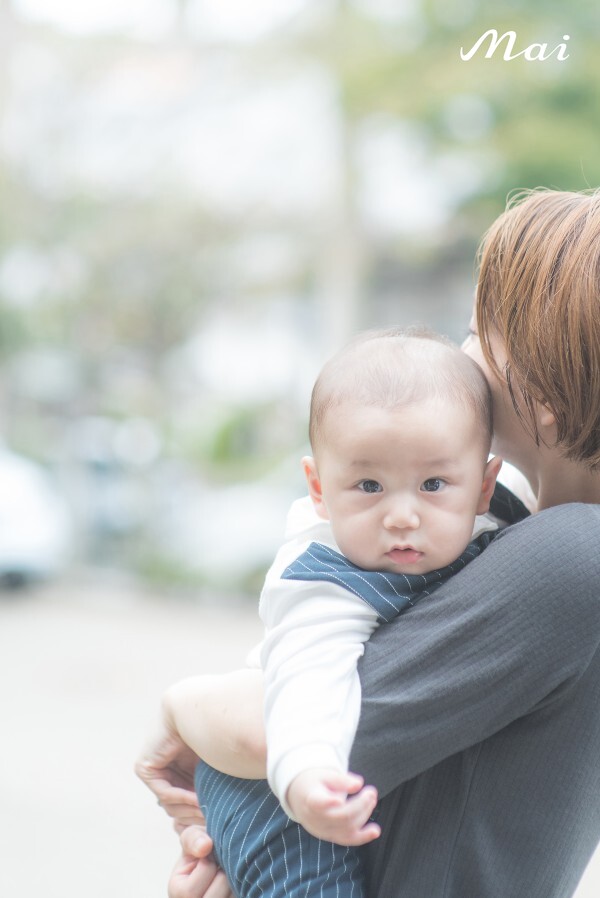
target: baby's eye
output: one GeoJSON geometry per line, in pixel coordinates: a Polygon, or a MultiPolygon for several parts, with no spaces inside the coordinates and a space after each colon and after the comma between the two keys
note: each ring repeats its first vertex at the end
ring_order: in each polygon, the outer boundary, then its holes
{"type": "Polygon", "coordinates": [[[359,489],[367,493],[375,493],[382,492],[383,488],[379,482],[369,479],[365,479],[367,480],[360,481],[357,485],[359,489]]]}
{"type": "Polygon", "coordinates": [[[436,492],[440,490],[444,486],[444,481],[439,478],[430,478],[425,480],[421,486],[422,491],[432,492],[436,492]]]}

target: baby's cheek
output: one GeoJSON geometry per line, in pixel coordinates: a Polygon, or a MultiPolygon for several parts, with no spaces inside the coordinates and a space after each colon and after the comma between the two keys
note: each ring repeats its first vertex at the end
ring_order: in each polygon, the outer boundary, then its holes
{"type": "Polygon", "coordinates": [[[365,547],[365,534],[361,529],[349,528],[342,528],[341,532],[336,537],[336,541],[342,553],[356,563],[360,565],[360,560],[363,556],[365,547]]]}

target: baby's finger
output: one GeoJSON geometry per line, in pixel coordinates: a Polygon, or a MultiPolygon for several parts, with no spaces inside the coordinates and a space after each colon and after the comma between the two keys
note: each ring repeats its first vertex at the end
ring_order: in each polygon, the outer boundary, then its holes
{"type": "Polygon", "coordinates": [[[308,809],[317,813],[343,807],[347,801],[344,790],[336,793],[325,787],[320,786],[313,789],[310,794],[306,796],[306,805],[308,809]]]}
{"type": "Polygon", "coordinates": [[[344,780],[344,788],[348,795],[352,795],[357,793],[364,787],[364,778],[358,774],[350,773],[346,773],[344,780]]]}
{"type": "Polygon", "coordinates": [[[346,803],[346,807],[350,813],[353,819],[359,820],[362,816],[363,822],[367,819],[373,811],[377,803],[378,796],[377,791],[374,786],[366,786],[358,793],[349,797],[346,803]]]}
{"type": "Polygon", "coordinates": [[[323,786],[338,793],[351,794],[357,793],[364,786],[364,779],[360,776],[356,774],[343,772],[334,770],[330,770],[323,778],[323,786]]]}
{"type": "Polygon", "coordinates": [[[330,810],[329,816],[341,838],[336,837],[334,841],[354,846],[364,844],[380,836],[380,827],[369,819],[375,808],[377,801],[377,793],[373,786],[364,788],[359,794],[348,799],[342,808],[330,810]]]}
{"type": "Polygon", "coordinates": [[[378,824],[372,821],[359,829],[352,831],[348,834],[348,839],[343,843],[353,847],[359,847],[377,839],[381,834],[381,830],[378,824]]]}

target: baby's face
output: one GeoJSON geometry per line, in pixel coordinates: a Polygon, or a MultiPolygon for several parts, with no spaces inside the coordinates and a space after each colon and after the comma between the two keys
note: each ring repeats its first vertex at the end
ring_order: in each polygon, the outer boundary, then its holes
{"type": "Polygon", "coordinates": [[[365,569],[418,574],[440,568],[452,562],[463,552],[470,540],[475,516],[487,511],[497,472],[494,465],[486,466],[482,433],[474,414],[459,405],[434,399],[395,410],[345,403],[327,412],[315,462],[322,494],[319,512],[330,521],[337,544],[348,560],[365,569]]]}

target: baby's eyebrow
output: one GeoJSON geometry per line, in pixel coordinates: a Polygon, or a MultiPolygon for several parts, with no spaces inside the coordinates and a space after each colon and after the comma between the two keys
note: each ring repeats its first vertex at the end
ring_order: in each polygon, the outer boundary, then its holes
{"type": "MultiPolygon", "coordinates": [[[[424,467],[437,467],[442,468],[455,467],[460,463],[460,459],[449,457],[433,457],[431,458],[423,457],[421,462],[424,467]]],[[[358,458],[350,461],[350,466],[354,468],[357,467],[376,467],[377,462],[372,459],[364,458],[358,458]]]]}
{"type": "Polygon", "coordinates": [[[375,462],[371,459],[364,459],[355,459],[351,461],[351,467],[364,467],[375,466],[375,462]]]}
{"type": "Polygon", "coordinates": [[[427,467],[443,468],[456,467],[460,462],[460,460],[456,458],[446,457],[441,457],[439,458],[430,458],[432,459],[424,458],[423,461],[423,465],[427,467]]]}

